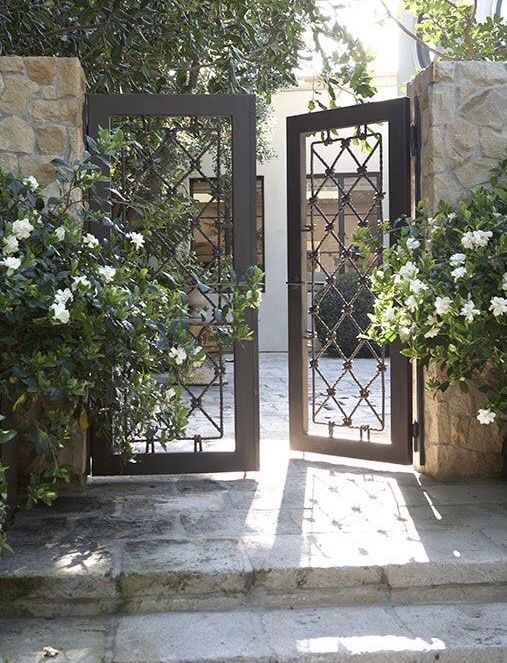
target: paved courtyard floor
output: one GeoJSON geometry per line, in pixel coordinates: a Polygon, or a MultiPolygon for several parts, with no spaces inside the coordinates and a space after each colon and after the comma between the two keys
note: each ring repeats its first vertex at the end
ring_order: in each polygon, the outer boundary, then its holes
{"type": "MultiPolygon", "coordinates": [[[[309,430],[312,434],[328,436],[328,421],[342,423],[344,414],[352,414],[353,425],[368,424],[374,429],[371,440],[388,441],[390,432],[390,372],[388,359],[383,379],[376,371],[377,362],[372,359],[359,358],[353,361],[353,374],[344,373],[342,358],[325,357],[320,360],[320,375],[316,374],[313,386],[310,371],[308,377],[309,403],[316,403],[315,423],[309,409],[309,430]],[[337,381],[335,399],[326,398],[327,387],[324,378],[332,385],[337,381]],[[360,399],[360,388],[367,388],[369,393],[365,398],[360,399]],[[379,418],[383,419],[384,425],[382,430],[376,430],[382,427],[379,418]]],[[[259,353],[259,366],[260,433],[263,439],[287,440],[289,430],[288,389],[288,353],[259,353]]],[[[206,389],[202,399],[203,412],[195,409],[190,418],[187,434],[190,438],[196,431],[203,436],[203,451],[234,451],[234,363],[232,355],[225,355],[226,381],[223,387],[223,436],[218,439],[208,439],[217,437],[218,431],[211,421],[220,424],[220,389],[217,385],[206,389]]],[[[166,447],[167,451],[187,452],[193,450],[193,440],[175,440],[166,447]]],[[[358,430],[346,428],[336,428],[337,435],[358,439],[358,430]]],[[[192,396],[199,397],[203,391],[203,386],[189,386],[185,399],[189,403],[192,396]]],[[[140,443],[136,446],[140,452],[145,452],[145,444],[140,443]]],[[[156,444],[155,451],[164,452],[163,448],[156,444]]]]}

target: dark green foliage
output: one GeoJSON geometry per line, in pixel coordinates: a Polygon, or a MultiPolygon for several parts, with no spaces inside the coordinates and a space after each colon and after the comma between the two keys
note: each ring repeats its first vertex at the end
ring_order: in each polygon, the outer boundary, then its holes
{"type": "MultiPolygon", "coordinates": [[[[368,315],[373,309],[373,296],[368,290],[362,289],[355,298],[359,285],[359,276],[356,272],[338,274],[336,278],[336,289],[327,290],[318,303],[319,307],[319,317],[316,324],[316,328],[319,341],[324,347],[330,334],[329,332],[343,315],[343,308],[353,300],[352,311],[353,321],[349,315],[345,317],[336,330],[336,342],[346,357],[352,355],[359,343],[358,335],[366,332],[370,322],[368,315]]],[[[363,346],[355,356],[362,357],[371,357],[372,353],[368,348],[363,346]]],[[[327,356],[341,356],[333,343],[326,351],[327,356]]]]}
{"type": "Polygon", "coordinates": [[[272,92],[295,83],[295,72],[303,55],[307,52],[307,34],[323,35],[334,40],[336,51],[327,55],[323,70],[329,87],[348,86],[359,98],[373,95],[372,81],[366,69],[371,57],[343,26],[331,24],[319,9],[316,0],[122,0],[102,1],[0,0],[0,54],[75,56],[80,58],[92,92],[164,92],[255,93],[268,102],[272,92]]]}

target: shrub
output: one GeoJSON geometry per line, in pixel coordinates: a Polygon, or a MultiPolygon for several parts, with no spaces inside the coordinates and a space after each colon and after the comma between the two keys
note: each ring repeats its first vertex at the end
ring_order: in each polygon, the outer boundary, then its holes
{"type": "MultiPolygon", "coordinates": [[[[343,314],[343,308],[353,300],[351,316],[346,316],[338,326],[334,335],[338,346],[346,357],[351,356],[361,341],[358,336],[366,331],[371,322],[367,314],[372,313],[374,297],[368,290],[362,288],[356,298],[354,299],[359,287],[360,276],[355,272],[338,274],[335,281],[336,288],[326,289],[324,294],[317,301],[319,312],[316,322],[316,329],[318,338],[321,344],[325,345],[330,332],[343,314]]],[[[360,357],[371,357],[372,353],[364,344],[355,356],[360,357]]],[[[331,343],[325,353],[330,356],[341,356],[335,345],[331,343]]]]}
{"type": "MultiPolygon", "coordinates": [[[[469,199],[454,206],[441,202],[434,218],[422,213],[414,220],[406,219],[399,240],[384,253],[384,263],[372,276],[372,288],[376,295],[370,337],[382,345],[398,338],[406,345],[403,354],[418,361],[423,368],[433,363],[440,371],[427,385],[432,390],[445,391],[451,383],[468,392],[468,379],[477,380],[484,395],[484,404],[476,415],[481,424],[488,424],[507,410],[507,158],[495,169],[489,185],[472,191],[469,199]],[[495,380],[488,379],[488,375],[497,375],[495,380]]],[[[363,244],[366,253],[377,247],[375,239],[368,229],[361,229],[354,238],[363,244]]]]}

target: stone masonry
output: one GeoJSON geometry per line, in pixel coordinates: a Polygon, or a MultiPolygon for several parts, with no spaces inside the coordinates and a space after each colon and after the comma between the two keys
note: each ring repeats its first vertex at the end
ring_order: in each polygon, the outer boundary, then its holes
{"type": "MultiPolygon", "coordinates": [[[[58,194],[58,186],[55,177],[55,169],[51,162],[55,157],[71,162],[82,157],[84,142],[85,77],[79,59],[73,58],[1,56],[0,61],[0,166],[24,176],[34,176],[43,187],[46,196],[58,194]]],[[[60,462],[74,466],[74,473],[71,488],[83,485],[87,466],[87,447],[86,434],[79,432],[76,436],[73,444],[69,444],[61,453],[60,462]]],[[[15,442],[17,446],[17,465],[18,477],[24,476],[30,469],[29,461],[23,456],[22,446],[15,442]]]]}
{"type": "Polygon", "coordinates": [[[69,161],[79,158],[83,150],[83,117],[85,97],[85,76],[78,58],[33,57],[0,57],[0,165],[15,172],[36,177],[41,185],[48,187],[48,194],[55,190],[54,176],[55,172],[51,161],[57,157],[69,161]]]}
{"type": "MultiPolygon", "coordinates": [[[[410,96],[419,100],[421,131],[421,196],[430,211],[434,211],[440,200],[453,203],[466,198],[470,190],[487,182],[492,168],[507,152],[507,64],[498,62],[434,62],[416,77],[409,87],[410,96]]],[[[475,385],[471,385],[470,394],[464,394],[458,389],[452,388],[434,398],[427,393],[425,400],[425,431],[426,464],[422,469],[425,473],[443,479],[454,477],[492,477],[501,475],[504,470],[507,430],[505,425],[480,426],[475,416],[481,395],[475,385]]]]}

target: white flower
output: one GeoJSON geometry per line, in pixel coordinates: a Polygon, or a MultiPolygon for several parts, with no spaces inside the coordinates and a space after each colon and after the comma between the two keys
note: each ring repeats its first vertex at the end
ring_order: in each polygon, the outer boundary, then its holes
{"type": "Polygon", "coordinates": [[[175,389],[171,387],[165,393],[166,397],[166,401],[169,402],[176,396],[176,391],[175,389]]]}
{"type": "Polygon", "coordinates": [[[53,312],[53,317],[57,320],[63,324],[68,323],[70,318],[70,313],[63,302],[56,302],[50,307],[53,312]]]}
{"type": "Polygon", "coordinates": [[[401,266],[395,278],[395,281],[398,282],[403,279],[412,279],[416,278],[417,274],[419,273],[419,269],[416,266],[412,261],[408,261],[405,265],[401,266]]]}
{"type": "Polygon", "coordinates": [[[406,341],[411,337],[414,332],[416,328],[416,324],[411,324],[413,325],[406,325],[401,327],[399,331],[399,334],[402,341],[406,341]]]}
{"type": "Polygon", "coordinates": [[[448,219],[449,221],[453,221],[457,218],[457,214],[454,212],[453,212],[448,215],[448,219]]]}
{"type": "Polygon", "coordinates": [[[468,299],[462,307],[460,311],[460,314],[465,317],[468,322],[472,322],[475,316],[480,315],[480,310],[476,308],[474,303],[472,299],[468,299]]]}
{"type": "Polygon", "coordinates": [[[140,233],[136,232],[130,232],[125,235],[130,239],[132,245],[133,243],[136,249],[140,249],[144,246],[145,240],[144,236],[140,233]]]}
{"type": "Polygon", "coordinates": [[[451,275],[452,275],[455,281],[456,281],[466,275],[466,268],[464,267],[458,267],[451,271],[451,275]]]}
{"type": "Polygon", "coordinates": [[[23,179],[23,183],[28,186],[33,191],[35,191],[39,186],[39,184],[36,178],[32,176],[26,177],[28,178],[23,179]]]}
{"type": "Polygon", "coordinates": [[[435,311],[437,315],[444,315],[449,312],[451,305],[452,301],[450,297],[445,296],[443,297],[437,296],[435,300],[435,311]]]}
{"type": "Polygon", "coordinates": [[[496,413],[491,411],[490,409],[479,409],[478,411],[477,418],[480,423],[484,425],[488,425],[494,422],[496,417],[496,413]]]}
{"type": "Polygon", "coordinates": [[[83,239],[83,243],[87,245],[90,248],[94,248],[98,246],[99,244],[99,240],[93,235],[89,233],[88,233],[84,235],[83,239]]]}
{"type": "Polygon", "coordinates": [[[502,286],[501,284],[502,289],[507,291],[507,272],[503,275],[502,280],[502,286]]]}
{"type": "Polygon", "coordinates": [[[29,219],[28,218],[24,218],[14,221],[12,228],[13,232],[18,239],[25,239],[29,237],[34,228],[29,219]]]}
{"type": "Polygon", "coordinates": [[[7,275],[11,275],[19,268],[21,264],[21,260],[19,258],[13,257],[6,257],[6,258],[2,260],[2,264],[6,267],[7,267],[7,275]]]}
{"type": "Polygon", "coordinates": [[[4,255],[8,255],[16,253],[19,249],[19,245],[17,237],[14,235],[10,235],[4,239],[4,244],[3,251],[4,255]]]}
{"type": "Polygon", "coordinates": [[[98,269],[100,275],[105,282],[108,283],[112,282],[116,273],[116,269],[110,266],[100,266],[98,269]]]}
{"type": "Polygon", "coordinates": [[[415,250],[416,249],[420,247],[420,241],[415,238],[411,237],[409,237],[406,242],[406,246],[409,251],[415,250]]]}
{"type": "Polygon", "coordinates": [[[55,303],[54,305],[60,305],[65,306],[67,302],[73,300],[73,296],[72,291],[68,288],[63,289],[59,289],[56,291],[54,299],[55,303]]]}
{"type": "Polygon", "coordinates": [[[410,311],[414,312],[418,307],[418,303],[414,295],[411,295],[406,299],[405,304],[409,311],[410,311]]]}
{"type": "Polygon", "coordinates": [[[424,337],[427,338],[433,338],[439,334],[441,327],[437,325],[434,325],[425,333],[424,337]]]}
{"type": "Polygon", "coordinates": [[[391,322],[395,319],[396,313],[396,308],[392,307],[388,307],[384,312],[382,318],[383,324],[387,323],[387,324],[391,322]]]}
{"type": "Polygon", "coordinates": [[[507,298],[504,298],[495,296],[491,300],[489,309],[495,317],[498,317],[506,313],[507,313],[507,298]]]}
{"type": "Polygon", "coordinates": [[[91,286],[91,283],[87,277],[83,275],[81,275],[73,278],[73,280],[71,286],[72,291],[74,291],[80,287],[81,286],[87,288],[91,286]]]}
{"type": "Polygon", "coordinates": [[[455,253],[450,257],[449,261],[452,267],[457,267],[464,263],[466,259],[466,255],[462,253],[455,253]]]}
{"type": "Polygon", "coordinates": [[[487,245],[489,240],[493,235],[492,231],[487,231],[478,230],[474,231],[469,231],[464,233],[461,240],[461,244],[467,249],[472,249],[476,247],[483,247],[487,245]]]}
{"type": "Polygon", "coordinates": [[[169,352],[169,356],[174,359],[177,365],[181,365],[187,358],[187,354],[184,348],[177,347],[173,347],[169,352]]]}
{"type": "Polygon", "coordinates": [[[419,293],[428,289],[428,286],[420,280],[419,279],[415,279],[410,282],[409,287],[410,291],[414,293],[415,294],[419,294],[419,293]]]}
{"type": "Polygon", "coordinates": [[[493,235],[492,231],[484,231],[478,230],[473,232],[475,245],[478,247],[483,247],[487,245],[490,239],[493,235]]]}
{"type": "Polygon", "coordinates": [[[66,232],[66,228],[63,226],[59,226],[55,231],[56,236],[59,241],[63,241],[63,240],[65,237],[66,232]]]}

